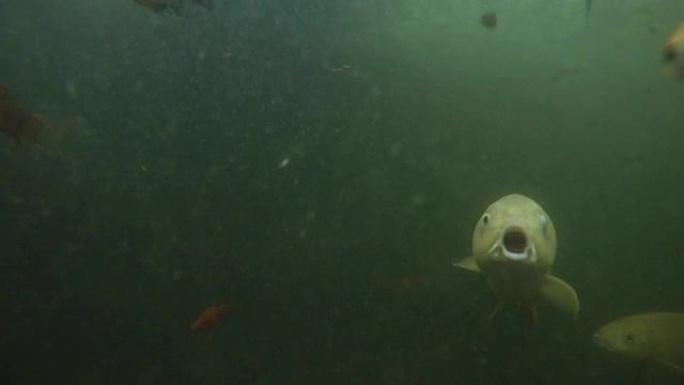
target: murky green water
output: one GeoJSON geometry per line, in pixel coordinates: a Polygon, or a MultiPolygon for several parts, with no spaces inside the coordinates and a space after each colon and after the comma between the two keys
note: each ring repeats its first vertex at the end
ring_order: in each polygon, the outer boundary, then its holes
{"type": "Polygon", "coordinates": [[[684,13],[681,0],[637,1],[595,0],[587,20],[584,1],[558,0],[347,1],[217,0],[213,11],[193,7],[188,17],[157,15],[132,1],[93,1],[6,0],[0,3],[0,81],[18,102],[46,122],[38,148],[25,152],[3,135],[0,142],[0,326],[0,375],[2,384],[564,384],[680,384],[682,378],[651,362],[644,365],[606,353],[591,343],[592,331],[614,318],[646,311],[684,309],[682,262],[684,215],[684,82],[665,76],[659,50],[684,13]],[[496,198],[516,191],[542,203],[557,227],[559,253],[554,271],[577,290],[582,308],[578,322],[548,305],[540,309],[541,324],[530,326],[524,313],[507,307],[489,326],[485,323],[497,301],[480,276],[451,268],[452,261],[469,255],[472,231],[483,210],[496,198]],[[204,308],[221,303],[232,304],[231,312],[210,330],[190,332],[189,325],[204,308]],[[498,27],[489,30],[479,23],[481,13],[496,11],[498,27]]]}

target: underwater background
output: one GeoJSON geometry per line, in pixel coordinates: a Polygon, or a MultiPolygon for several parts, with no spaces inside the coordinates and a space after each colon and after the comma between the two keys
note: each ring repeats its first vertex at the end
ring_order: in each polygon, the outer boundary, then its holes
{"type": "Polygon", "coordinates": [[[0,146],[0,384],[222,384],[629,384],[682,384],[681,376],[610,354],[591,343],[594,330],[615,318],[647,311],[684,311],[684,82],[665,76],[660,58],[663,44],[684,13],[681,0],[593,0],[589,14],[583,0],[215,0],[214,10],[196,9],[189,16],[162,15],[128,0],[4,0],[0,2],[0,83],[46,124],[37,148],[25,151],[3,135],[0,146]],[[486,320],[498,302],[481,276],[453,268],[451,263],[470,254],[472,229],[488,204],[514,191],[534,198],[548,211],[557,229],[558,257],[553,271],[576,289],[582,304],[578,321],[546,304],[540,310],[540,324],[530,326],[519,310],[506,308],[488,325],[486,320]],[[189,325],[205,307],[227,302],[231,312],[210,330],[190,331],[189,325]],[[484,12],[497,12],[498,26],[488,29],[479,20],[484,12]]]}

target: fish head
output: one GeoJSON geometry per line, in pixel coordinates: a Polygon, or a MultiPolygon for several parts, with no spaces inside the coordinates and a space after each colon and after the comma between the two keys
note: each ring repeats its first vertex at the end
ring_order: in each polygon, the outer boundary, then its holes
{"type": "Polygon", "coordinates": [[[489,206],[479,220],[474,230],[472,245],[474,258],[481,269],[491,263],[510,263],[530,265],[541,271],[548,272],[553,264],[556,253],[556,235],[554,226],[550,218],[540,205],[530,198],[518,194],[514,194],[503,197],[489,206]]]}
{"type": "Polygon", "coordinates": [[[635,359],[644,359],[648,358],[653,354],[657,342],[650,327],[648,320],[644,317],[638,315],[622,318],[605,325],[596,331],[593,336],[594,343],[610,352],[618,354],[635,359]]]}

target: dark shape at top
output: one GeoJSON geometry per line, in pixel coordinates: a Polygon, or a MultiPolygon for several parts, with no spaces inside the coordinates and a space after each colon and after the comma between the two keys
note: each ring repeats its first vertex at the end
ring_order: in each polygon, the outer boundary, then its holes
{"type": "Polygon", "coordinates": [[[189,12],[188,8],[190,7],[189,3],[195,4],[205,8],[208,10],[213,10],[213,0],[132,0],[136,3],[150,9],[154,12],[161,15],[174,15],[187,17],[189,12]]]}
{"type": "Polygon", "coordinates": [[[497,16],[496,12],[487,12],[482,14],[481,13],[480,20],[481,24],[485,27],[489,29],[494,29],[496,28],[498,23],[497,16]]]}
{"type": "Polygon", "coordinates": [[[593,0],[585,0],[585,17],[588,18],[591,12],[591,11],[593,0]]]}
{"type": "Polygon", "coordinates": [[[18,105],[13,101],[6,87],[0,85],[0,131],[14,139],[20,146],[26,149],[30,149],[34,146],[43,127],[43,123],[29,111],[18,105]]]}

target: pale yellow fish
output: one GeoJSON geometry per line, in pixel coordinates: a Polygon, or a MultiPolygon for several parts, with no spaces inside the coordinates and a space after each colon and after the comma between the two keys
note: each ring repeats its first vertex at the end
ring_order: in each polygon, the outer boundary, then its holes
{"type": "Polygon", "coordinates": [[[530,308],[535,323],[537,320],[536,305],[539,299],[544,298],[558,307],[571,313],[575,320],[579,311],[579,302],[575,290],[565,282],[550,274],[556,255],[556,234],[552,221],[540,205],[530,198],[517,194],[513,194],[504,197],[490,205],[479,220],[474,231],[472,243],[472,256],[454,264],[454,266],[482,273],[499,299],[499,304],[490,317],[490,321],[502,304],[506,303],[530,308]]]}
{"type": "Polygon", "coordinates": [[[684,372],[684,313],[664,312],[654,312],[634,315],[616,320],[600,328],[594,335],[594,342],[609,351],[637,360],[650,360],[663,363],[680,371],[684,372]]]}

